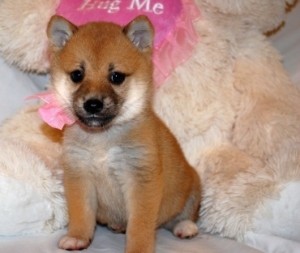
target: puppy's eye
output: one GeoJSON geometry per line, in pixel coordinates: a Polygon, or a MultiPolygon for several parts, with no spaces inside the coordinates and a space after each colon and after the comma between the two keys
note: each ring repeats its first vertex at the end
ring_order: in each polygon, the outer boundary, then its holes
{"type": "Polygon", "coordinates": [[[70,73],[70,77],[73,82],[75,83],[79,83],[83,80],[84,76],[84,71],[82,69],[78,69],[76,70],[75,70],[70,73]]]}
{"type": "Polygon", "coordinates": [[[126,77],[127,76],[123,73],[119,72],[111,72],[109,75],[109,80],[112,84],[117,85],[119,85],[123,83],[126,77]]]}

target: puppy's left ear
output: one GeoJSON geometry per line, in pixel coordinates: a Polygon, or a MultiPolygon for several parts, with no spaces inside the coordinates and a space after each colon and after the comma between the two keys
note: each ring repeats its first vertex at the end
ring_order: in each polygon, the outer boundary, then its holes
{"type": "Polygon", "coordinates": [[[129,24],[125,26],[123,30],[126,35],[130,40],[140,51],[145,52],[151,52],[153,45],[154,34],[154,30],[153,26],[151,22],[148,18],[147,16],[141,15],[136,18],[129,23],[129,24]]]}

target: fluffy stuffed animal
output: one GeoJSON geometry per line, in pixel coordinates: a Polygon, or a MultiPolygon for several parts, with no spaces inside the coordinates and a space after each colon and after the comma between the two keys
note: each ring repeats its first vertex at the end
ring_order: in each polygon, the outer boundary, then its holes
{"type": "MultiPolygon", "coordinates": [[[[274,235],[293,240],[300,241],[300,217],[297,212],[300,208],[300,114],[300,92],[291,83],[280,61],[280,56],[270,44],[264,34],[279,27],[283,21],[287,5],[292,5],[294,1],[276,0],[254,1],[232,0],[195,0],[201,14],[201,18],[193,24],[199,38],[195,43],[193,53],[189,58],[177,65],[156,91],[155,110],[166,123],[178,139],[189,162],[196,168],[202,179],[203,195],[199,226],[203,231],[251,243],[254,234],[274,235]]],[[[11,143],[0,147],[9,151],[5,155],[1,151],[0,162],[0,174],[19,184],[29,185],[39,198],[44,197],[50,204],[53,216],[39,219],[48,226],[39,227],[35,230],[24,227],[22,231],[54,230],[65,225],[66,219],[62,191],[56,173],[48,174],[43,186],[28,178],[26,182],[16,173],[34,168],[33,178],[40,177],[47,171],[53,171],[58,156],[60,137],[40,121],[35,109],[26,109],[24,111],[4,124],[1,129],[1,145],[5,141],[11,143]],[[7,159],[16,152],[19,159],[7,159]],[[31,166],[27,156],[34,156],[31,166]],[[36,143],[32,136],[39,139],[36,143]],[[4,170],[2,164],[5,160],[4,170]],[[49,190],[51,184],[55,185],[49,190]],[[27,162],[25,167],[23,160],[27,162]]],[[[45,28],[50,16],[56,12],[59,1],[23,0],[14,1],[2,0],[0,4],[0,52],[7,61],[15,64],[25,71],[48,72],[47,47],[45,28]]]]}

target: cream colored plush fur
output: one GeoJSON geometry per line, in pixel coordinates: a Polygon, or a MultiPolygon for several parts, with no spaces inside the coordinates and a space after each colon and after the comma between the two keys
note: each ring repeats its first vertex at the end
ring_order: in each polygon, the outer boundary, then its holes
{"type": "Polygon", "coordinates": [[[37,115],[37,106],[29,106],[14,117],[6,122],[0,129],[0,194],[1,198],[0,217],[0,236],[29,234],[36,233],[48,233],[64,227],[67,223],[67,219],[66,204],[64,198],[64,192],[62,184],[62,172],[57,164],[61,149],[61,132],[53,129],[44,123],[37,115]]]}
{"type": "MultiPolygon", "coordinates": [[[[292,182],[296,184],[296,189],[300,190],[300,112],[300,92],[290,81],[283,68],[278,54],[263,35],[259,32],[262,28],[258,26],[255,19],[251,22],[247,18],[242,22],[237,22],[236,17],[219,12],[203,12],[203,19],[197,23],[197,29],[202,39],[197,48],[194,56],[176,70],[174,74],[157,92],[156,109],[178,138],[190,163],[197,169],[202,178],[204,192],[201,213],[200,226],[204,231],[242,240],[247,231],[265,232],[300,241],[300,233],[298,226],[300,219],[293,211],[287,212],[282,207],[281,212],[282,222],[276,222],[274,213],[264,211],[270,201],[282,203],[281,193],[292,182]],[[265,219],[270,223],[264,224],[265,219]]],[[[290,205],[299,210],[300,206],[300,198],[294,194],[290,199],[290,205]]],[[[204,3],[201,9],[209,9],[208,3],[204,3]]]]}
{"type": "MultiPolygon", "coordinates": [[[[300,241],[300,233],[299,229],[300,218],[294,210],[300,210],[300,198],[298,194],[289,194],[300,191],[300,92],[290,81],[280,61],[280,57],[262,33],[275,29],[284,18],[286,1],[280,0],[252,1],[234,0],[222,1],[197,0],[202,17],[195,25],[201,39],[192,57],[176,69],[163,85],[156,91],[155,110],[166,123],[178,139],[188,160],[197,170],[201,176],[203,188],[203,198],[199,225],[203,231],[242,240],[247,232],[252,231],[276,235],[300,241]],[[281,228],[288,223],[286,230],[281,228]]],[[[13,50],[11,46],[11,52],[3,55],[10,62],[22,62],[19,55],[12,60],[13,50]]],[[[20,133],[20,139],[28,138],[27,145],[34,145],[30,137],[32,130],[20,133]]],[[[24,69],[38,70],[33,59],[24,69]]],[[[42,141],[34,152],[40,152],[47,144],[42,141]]],[[[24,38],[12,37],[10,41],[27,39],[31,36],[26,34],[24,38]]],[[[0,21],[0,39],[7,34],[1,28],[2,24],[0,21]]],[[[20,122],[18,128],[24,128],[24,122],[20,122]]],[[[3,132],[9,135],[4,125],[3,132]]],[[[0,44],[0,53],[4,47],[0,44]]],[[[41,159],[48,159],[42,154],[41,159]]],[[[3,14],[1,8],[0,19],[3,14]]]]}
{"type": "Polygon", "coordinates": [[[48,72],[49,64],[47,50],[47,44],[46,27],[51,16],[55,14],[55,10],[60,0],[51,0],[47,1],[41,0],[13,0],[15,1],[7,0],[0,0],[0,53],[8,62],[16,65],[26,71],[32,71],[42,73],[48,72]]]}

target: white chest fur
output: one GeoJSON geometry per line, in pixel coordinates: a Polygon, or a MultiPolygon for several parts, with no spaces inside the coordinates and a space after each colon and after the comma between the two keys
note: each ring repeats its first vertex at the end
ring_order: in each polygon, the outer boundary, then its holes
{"type": "Polygon", "coordinates": [[[108,170],[112,171],[129,170],[136,168],[145,157],[146,151],[144,145],[130,141],[124,141],[123,135],[126,130],[124,127],[118,129],[117,127],[103,132],[89,132],[82,130],[79,125],[75,125],[66,132],[64,144],[64,151],[72,161],[74,168],[83,169],[80,164],[85,164],[85,171],[93,173],[101,173],[98,171],[104,171],[108,170]]]}

